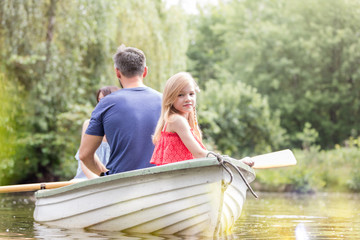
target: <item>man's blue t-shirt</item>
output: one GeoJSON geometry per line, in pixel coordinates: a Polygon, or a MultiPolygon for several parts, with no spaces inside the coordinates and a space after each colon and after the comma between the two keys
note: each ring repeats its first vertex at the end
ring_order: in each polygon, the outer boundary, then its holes
{"type": "Polygon", "coordinates": [[[103,136],[105,134],[111,150],[109,162],[106,166],[109,171],[110,174],[155,166],[149,163],[154,150],[154,146],[152,142],[152,135],[154,134],[155,128],[161,112],[161,99],[162,97],[160,93],[148,87],[138,87],[136,88],[128,88],[122,89],[108,95],[99,102],[93,112],[86,133],[90,135],[103,136]]]}

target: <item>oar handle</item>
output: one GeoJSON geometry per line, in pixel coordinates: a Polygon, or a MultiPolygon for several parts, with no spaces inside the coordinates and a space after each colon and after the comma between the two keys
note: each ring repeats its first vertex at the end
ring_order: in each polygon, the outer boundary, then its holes
{"type": "Polygon", "coordinates": [[[57,188],[73,184],[79,182],[77,181],[64,181],[60,182],[52,182],[40,183],[26,184],[12,185],[4,186],[0,186],[0,193],[20,192],[34,191],[42,189],[50,189],[57,188]]]}

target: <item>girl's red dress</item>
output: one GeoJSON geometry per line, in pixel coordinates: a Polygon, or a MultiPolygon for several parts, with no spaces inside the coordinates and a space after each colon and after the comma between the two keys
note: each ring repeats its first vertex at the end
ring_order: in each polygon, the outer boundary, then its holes
{"type": "MultiPolygon", "coordinates": [[[[167,123],[161,133],[159,141],[156,145],[150,163],[158,165],[162,165],[191,159],[194,159],[193,155],[186,147],[177,133],[169,132],[165,132],[167,123]]],[[[191,132],[197,141],[204,150],[205,148],[203,145],[194,134],[191,128],[191,132]]]]}

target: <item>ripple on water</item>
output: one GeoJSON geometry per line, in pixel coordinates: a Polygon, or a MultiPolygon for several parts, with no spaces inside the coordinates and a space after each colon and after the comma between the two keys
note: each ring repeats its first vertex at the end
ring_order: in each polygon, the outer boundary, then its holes
{"type": "MultiPolygon", "coordinates": [[[[242,215],[235,226],[232,235],[216,238],[219,239],[320,239],[360,239],[360,208],[358,204],[360,199],[360,194],[322,194],[308,195],[260,193],[260,199],[256,200],[249,196],[244,206],[242,215]]],[[[163,237],[143,234],[128,234],[116,232],[92,231],[80,229],[65,229],[51,228],[34,222],[32,217],[34,206],[34,201],[33,194],[12,194],[4,195],[0,195],[0,239],[185,239],[174,236],[163,237]]],[[[195,240],[190,237],[186,239],[195,240]]]]}

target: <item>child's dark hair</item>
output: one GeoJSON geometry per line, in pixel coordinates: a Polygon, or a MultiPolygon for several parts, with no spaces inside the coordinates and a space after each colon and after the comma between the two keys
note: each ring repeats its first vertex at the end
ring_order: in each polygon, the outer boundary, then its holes
{"type": "Polygon", "coordinates": [[[107,95],[120,89],[119,87],[113,86],[106,86],[101,88],[97,91],[96,98],[98,103],[100,101],[99,97],[101,92],[105,98],[106,94],[107,95]]]}

